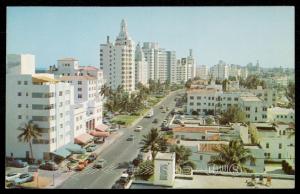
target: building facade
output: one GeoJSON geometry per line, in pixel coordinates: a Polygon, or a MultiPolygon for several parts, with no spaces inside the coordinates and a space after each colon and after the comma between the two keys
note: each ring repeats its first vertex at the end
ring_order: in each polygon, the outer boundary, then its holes
{"type": "Polygon", "coordinates": [[[135,52],[135,85],[136,87],[139,82],[146,86],[148,85],[148,62],[147,64],[146,60],[144,56],[144,53],[142,49],[139,44],[137,44],[135,52]]]}
{"type": "Polygon", "coordinates": [[[122,20],[119,34],[116,39],[115,43],[111,43],[108,36],[106,44],[100,44],[100,69],[103,70],[104,79],[106,80],[106,84],[113,89],[116,89],[119,85],[123,86],[125,91],[131,92],[135,90],[135,46],[133,41],[128,34],[127,24],[126,24],[125,20],[122,20]]]}

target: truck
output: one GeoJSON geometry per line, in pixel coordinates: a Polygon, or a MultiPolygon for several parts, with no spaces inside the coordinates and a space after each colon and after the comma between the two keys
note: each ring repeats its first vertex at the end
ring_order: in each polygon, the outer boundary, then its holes
{"type": "Polygon", "coordinates": [[[151,118],[152,117],[154,113],[153,109],[150,109],[147,115],[146,114],[146,118],[151,118]]]}

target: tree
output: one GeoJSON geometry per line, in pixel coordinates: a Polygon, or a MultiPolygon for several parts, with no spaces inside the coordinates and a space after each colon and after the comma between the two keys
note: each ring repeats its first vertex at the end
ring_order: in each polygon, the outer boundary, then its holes
{"type": "Polygon", "coordinates": [[[187,148],[182,145],[178,146],[179,145],[175,145],[170,148],[170,152],[175,152],[176,164],[177,165],[181,167],[179,168],[187,167],[185,166],[189,166],[194,169],[195,169],[196,165],[190,160],[189,159],[189,158],[192,154],[192,152],[190,148],[187,148]]]}
{"type": "Polygon", "coordinates": [[[245,163],[250,160],[251,161],[255,161],[255,158],[250,154],[250,150],[245,148],[240,140],[233,140],[229,142],[229,145],[221,145],[218,147],[212,149],[220,154],[217,157],[213,159],[208,162],[209,165],[214,164],[219,166],[225,165],[230,172],[238,170],[249,172],[253,171],[245,166],[245,163]]]}
{"type": "Polygon", "coordinates": [[[160,135],[157,128],[152,128],[150,132],[146,135],[143,135],[143,138],[141,142],[142,146],[141,148],[140,146],[140,150],[144,152],[150,150],[151,152],[153,162],[158,152],[163,152],[167,150],[167,139],[162,135],[160,135]]]}
{"type": "Polygon", "coordinates": [[[230,106],[225,112],[221,113],[220,124],[228,124],[229,122],[233,123],[238,122],[245,122],[246,116],[245,117],[245,112],[239,107],[234,106],[230,106]]]}
{"type": "Polygon", "coordinates": [[[144,179],[147,180],[154,174],[154,162],[150,160],[145,160],[147,161],[142,162],[139,166],[137,171],[136,171],[135,175],[139,176],[144,179]]]}
{"type": "Polygon", "coordinates": [[[192,84],[192,80],[191,79],[187,80],[187,82],[185,84],[185,86],[188,90],[190,88],[192,84]]]}
{"type": "Polygon", "coordinates": [[[289,82],[288,87],[286,89],[286,95],[288,99],[290,102],[290,107],[295,108],[295,83],[293,82],[289,82]]]}
{"type": "Polygon", "coordinates": [[[209,117],[205,120],[206,124],[211,125],[213,123],[213,119],[209,117]]]}
{"type": "Polygon", "coordinates": [[[250,123],[249,127],[248,127],[251,138],[251,143],[254,144],[259,144],[260,142],[258,133],[256,127],[251,124],[250,123]]]}
{"type": "Polygon", "coordinates": [[[227,91],[228,89],[228,87],[229,81],[226,79],[222,81],[222,89],[223,91],[227,91]]]}
{"type": "Polygon", "coordinates": [[[100,91],[100,95],[105,97],[109,97],[110,96],[112,91],[110,87],[109,87],[105,84],[103,85],[102,86],[100,91]]]}
{"type": "Polygon", "coordinates": [[[236,81],[236,77],[234,76],[229,76],[228,80],[231,81],[236,81]]]}
{"type": "Polygon", "coordinates": [[[24,127],[21,127],[18,129],[22,131],[21,134],[18,135],[18,139],[20,142],[29,143],[30,151],[31,155],[31,159],[34,159],[32,145],[32,140],[35,140],[41,137],[41,130],[36,124],[35,125],[31,119],[28,123],[26,123],[24,127]]]}

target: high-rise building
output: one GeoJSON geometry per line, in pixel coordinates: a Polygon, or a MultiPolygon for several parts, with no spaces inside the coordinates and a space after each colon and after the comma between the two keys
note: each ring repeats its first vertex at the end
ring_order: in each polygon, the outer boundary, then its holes
{"type": "Polygon", "coordinates": [[[207,65],[200,65],[197,69],[197,71],[196,76],[201,78],[202,79],[208,79],[208,77],[209,69],[207,65]]]}
{"type": "Polygon", "coordinates": [[[106,44],[100,44],[100,67],[103,71],[104,78],[106,81],[107,85],[114,89],[116,89],[120,85],[124,86],[124,90],[130,92],[135,90],[135,48],[134,41],[130,37],[128,33],[127,25],[124,18],[121,23],[119,35],[117,37],[115,43],[111,43],[108,36],[106,44]]]}
{"type": "Polygon", "coordinates": [[[196,75],[196,69],[195,60],[192,53],[192,49],[189,50],[189,54],[187,57],[183,58],[177,60],[177,66],[176,70],[177,78],[177,83],[180,83],[185,82],[190,79],[193,79],[196,75]]]}
{"type": "Polygon", "coordinates": [[[221,81],[225,79],[228,79],[229,71],[228,65],[224,63],[221,59],[218,64],[213,66],[212,68],[211,66],[211,73],[214,79],[218,80],[222,80],[221,81]]]}
{"type": "Polygon", "coordinates": [[[140,44],[137,44],[135,51],[135,85],[136,87],[139,82],[142,83],[144,85],[148,85],[148,64],[144,56],[144,53],[141,47],[140,48],[140,44]]]}
{"type": "Polygon", "coordinates": [[[176,52],[174,51],[166,51],[167,55],[167,81],[168,79],[170,83],[177,83],[176,75],[177,73],[177,69],[176,52]]]}

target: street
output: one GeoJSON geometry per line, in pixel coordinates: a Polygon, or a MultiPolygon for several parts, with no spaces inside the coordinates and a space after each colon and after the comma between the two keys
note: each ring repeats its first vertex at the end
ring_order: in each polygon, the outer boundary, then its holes
{"type": "Polygon", "coordinates": [[[179,93],[183,93],[183,90],[181,90],[173,93],[166,97],[162,102],[162,103],[153,107],[154,113],[153,118],[144,118],[137,123],[133,126],[129,128],[124,128],[120,129],[124,134],[120,137],[111,145],[107,148],[100,154],[99,158],[103,158],[106,162],[103,169],[92,169],[93,164],[91,164],[82,171],[74,174],[68,179],[56,188],[67,189],[106,189],[110,189],[114,183],[118,180],[122,173],[126,168],[124,167],[120,167],[118,163],[122,163],[132,161],[136,157],[139,152],[139,148],[141,147],[140,143],[142,136],[148,133],[151,128],[155,127],[159,128],[162,122],[166,117],[169,112],[175,107],[175,96],[179,93]],[[161,113],[160,105],[171,108],[165,113],[161,113]],[[140,132],[134,132],[134,128],[139,125],[143,126],[143,130],[140,132]],[[127,139],[132,133],[134,136],[134,141],[127,141],[127,139]],[[155,124],[151,122],[156,118],[158,119],[158,123],[155,124]]]}

